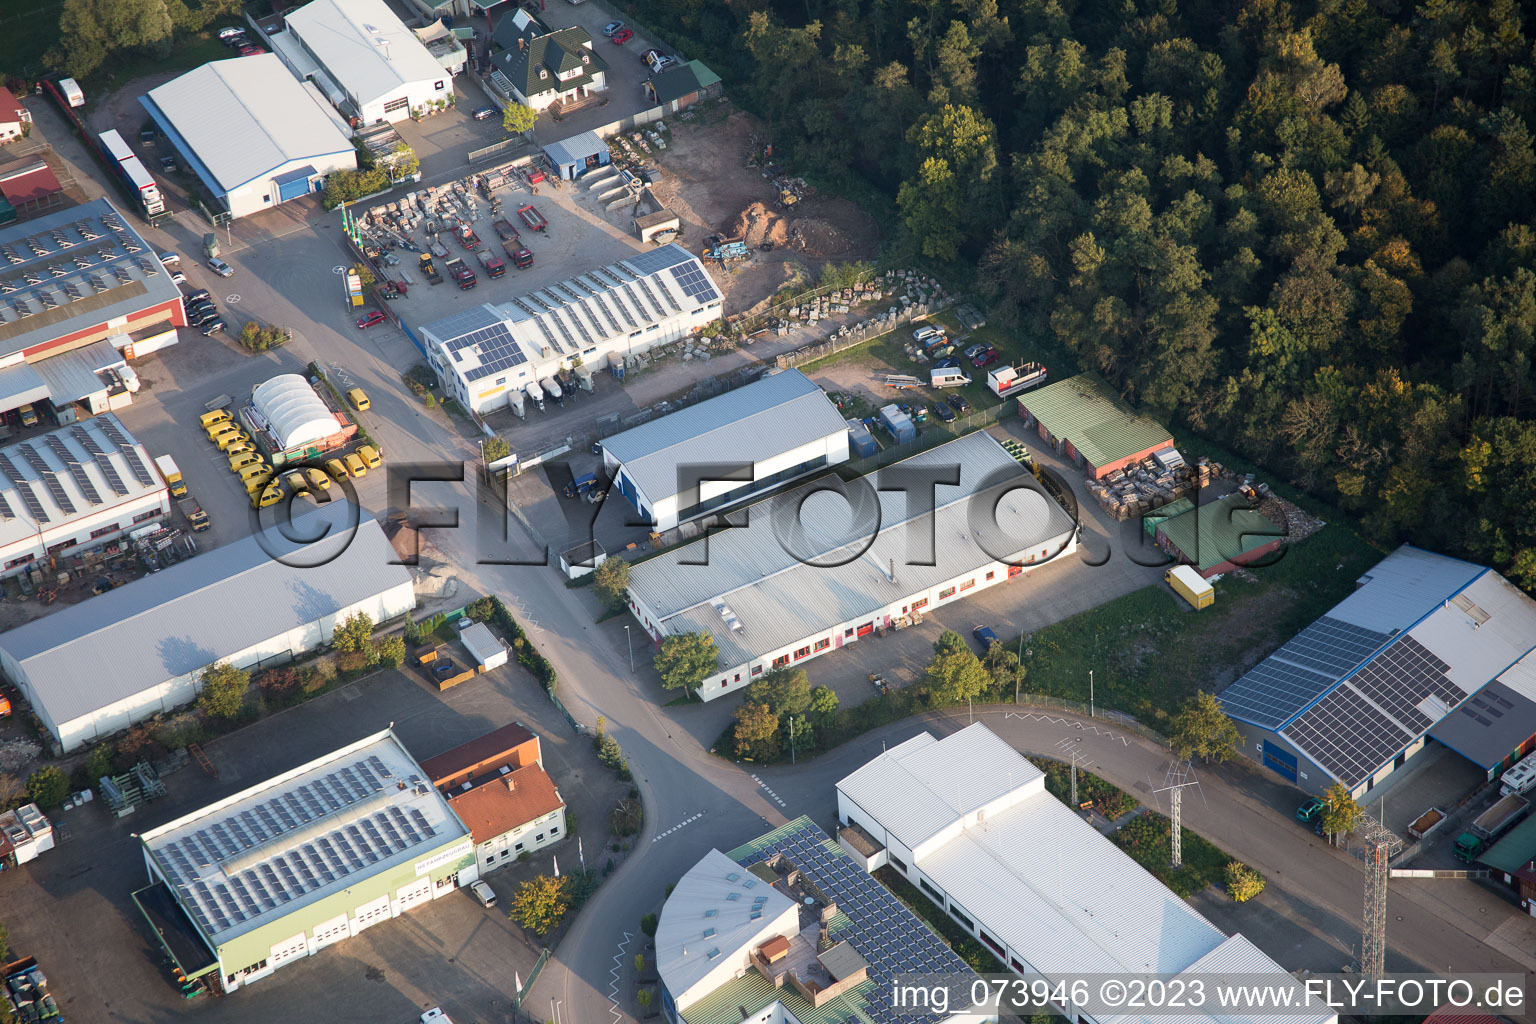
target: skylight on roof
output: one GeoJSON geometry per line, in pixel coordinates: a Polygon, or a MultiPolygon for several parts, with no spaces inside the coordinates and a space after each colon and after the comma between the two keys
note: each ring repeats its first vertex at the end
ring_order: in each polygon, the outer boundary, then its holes
{"type": "Polygon", "coordinates": [[[710,908],[705,911],[704,918],[714,918],[718,916],[719,911],[715,908],[710,908]]]}

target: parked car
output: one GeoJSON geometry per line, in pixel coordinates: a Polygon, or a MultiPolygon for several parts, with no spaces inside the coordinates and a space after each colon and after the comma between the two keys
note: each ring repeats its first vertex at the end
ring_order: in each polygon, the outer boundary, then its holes
{"type": "Polygon", "coordinates": [[[217,312],[216,306],[210,301],[205,299],[194,302],[186,303],[185,308],[189,316],[192,315],[205,312],[217,312]]]}
{"type": "Polygon", "coordinates": [[[363,445],[357,450],[357,454],[369,469],[377,469],[381,464],[383,460],[375,448],[369,445],[363,445]]]}
{"type": "Polygon", "coordinates": [[[983,625],[978,625],[973,628],[973,635],[985,652],[993,644],[999,642],[999,638],[991,627],[983,625]]]}
{"type": "Polygon", "coordinates": [[[246,35],[243,27],[231,26],[219,30],[218,37],[221,42],[227,42],[229,39],[246,35]]]}
{"type": "Polygon", "coordinates": [[[473,894],[483,907],[489,908],[495,905],[497,898],[495,893],[486,882],[477,880],[470,885],[473,894]]]}
{"type": "Polygon", "coordinates": [[[614,44],[621,45],[633,38],[633,32],[625,27],[609,37],[614,44]]]}
{"type": "Polygon", "coordinates": [[[239,48],[239,52],[241,56],[250,56],[263,54],[267,52],[263,47],[253,44],[247,43],[239,48]]]}
{"type": "Polygon", "coordinates": [[[215,319],[201,326],[203,335],[209,337],[226,329],[226,323],[221,319],[215,319]]]}
{"type": "Polygon", "coordinates": [[[966,359],[972,359],[991,346],[984,343],[977,343],[969,346],[963,352],[966,359]]]}
{"type": "Polygon", "coordinates": [[[364,329],[385,322],[386,318],[385,314],[381,311],[376,310],[365,314],[356,321],[356,324],[359,329],[364,329]]]}
{"type": "Polygon", "coordinates": [[[200,327],[220,318],[220,314],[215,310],[203,310],[188,313],[189,325],[196,327],[200,327]]]}
{"type": "Polygon", "coordinates": [[[1296,820],[1303,822],[1311,822],[1318,818],[1325,807],[1325,803],[1321,798],[1313,797],[1301,804],[1295,812],[1296,820]]]}
{"type": "Polygon", "coordinates": [[[932,405],[932,411],[940,420],[947,423],[955,420],[956,416],[954,411],[946,404],[942,402],[934,402],[932,405]]]}
{"type": "Polygon", "coordinates": [[[984,368],[998,362],[999,357],[995,349],[989,348],[976,357],[973,361],[973,366],[977,368],[984,368]]]}
{"type": "Polygon", "coordinates": [[[367,467],[361,457],[355,453],[350,453],[345,456],[345,464],[348,471],[354,478],[359,478],[365,476],[367,472],[367,467]]]}
{"type": "Polygon", "coordinates": [[[674,56],[664,55],[658,60],[653,62],[651,66],[653,73],[658,74],[668,69],[681,63],[680,59],[674,56]]]}
{"type": "Polygon", "coordinates": [[[611,37],[619,31],[625,29],[626,26],[624,21],[621,20],[608,23],[603,30],[605,36],[611,37]]]}
{"type": "Polygon", "coordinates": [[[304,472],[312,489],[317,493],[325,492],[329,490],[332,484],[330,477],[320,469],[313,467],[305,467],[304,472]]]}
{"type": "Polygon", "coordinates": [[[341,481],[347,478],[347,471],[342,461],[338,459],[333,458],[325,461],[324,466],[326,472],[335,480],[341,481]]]}
{"type": "Polygon", "coordinates": [[[488,119],[494,117],[497,112],[496,108],[492,107],[480,107],[473,111],[473,118],[478,121],[488,119]]]}
{"type": "Polygon", "coordinates": [[[168,268],[178,267],[180,263],[180,258],[178,253],[168,251],[159,254],[158,258],[163,265],[168,268]]]}
{"type": "Polygon", "coordinates": [[[659,50],[653,49],[649,49],[640,55],[640,60],[642,64],[650,65],[655,60],[659,60],[662,56],[659,50]]]}
{"type": "Polygon", "coordinates": [[[207,260],[207,266],[220,276],[226,278],[234,276],[234,268],[218,257],[214,257],[207,260]]]}
{"type": "Polygon", "coordinates": [[[210,292],[206,289],[199,289],[185,294],[184,300],[190,303],[210,299],[210,292]]]}
{"type": "Polygon", "coordinates": [[[171,271],[171,280],[178,285],[186,283],[187,279],[184,273],[177,271],[171,271]]]}
{"type": "Polygon", "coordinates": [[[160,164],[164,172],[169,173],[173,173],[178,170],[178,166],[173,156],[162,156],[160,159],[160,164]]]}
{"type": "Polygon", "coordinates": [[[371,403],[366,394],[361,388],[352,388],[347,393],[347,398],[356,410],[361,411],[366,411],[371,408],[371,403]]]}
{"type": "Polygon", "coordinates": [[[951,369],[959,368],[959,360],[952,357],[941,359],[934,363],[932,369],[936,370],[951,369]]]}
{"type": "Polygon", "coordinates": [[[946,400],[948,405],[959,415],[967,415],[972,411],[972,407],[968,401],[962,396],[958,394],[951,394],[946,400]]]}

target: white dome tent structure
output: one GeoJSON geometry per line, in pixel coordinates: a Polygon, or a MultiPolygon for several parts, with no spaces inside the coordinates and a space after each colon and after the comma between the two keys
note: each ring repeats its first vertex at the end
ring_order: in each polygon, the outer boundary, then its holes
{"type": "Polygon", "coordinates": [[[252,393],[252,403],[243,414],[264,446],[269,449],[274,465],[302,461],[342,446],[356,433],[357,427],[345,414],[339,412],[302,376],[290,373],[276,376],[256,386],[252,393]]]}

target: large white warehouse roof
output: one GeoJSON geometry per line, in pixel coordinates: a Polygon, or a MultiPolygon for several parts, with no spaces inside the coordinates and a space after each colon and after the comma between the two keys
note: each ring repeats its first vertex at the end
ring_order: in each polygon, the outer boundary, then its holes
{"type": "Polygon", "coordinates": [[[287,26],[301,38],[305,46],[360,104],[366,104],[410,83],[446,79],[450,76],[400,18],[381,0],[315,0],[286,15],[287,26]]]}
{"type": "Polygon", "coordinates": [[[288,164],[351,152],[354,148],[333,114],[323,108],[317,95],[294,77],[274,53],[207,63],[149,92],[146,104],[156,106],[226,192],[270,175],[288,164]]]}

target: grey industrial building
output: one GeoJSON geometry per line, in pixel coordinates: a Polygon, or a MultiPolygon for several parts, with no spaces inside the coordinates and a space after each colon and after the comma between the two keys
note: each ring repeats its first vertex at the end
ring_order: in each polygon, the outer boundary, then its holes
{"type": "Polygon", "coordinates": [[[847,425],[825,392],[798,370],[786,370],[765,377],[729,393],[698,403],[605,439],[602,444],[605,469],[612,475],[612,491],[627,501],[658,530],[669,530],[684,522],[749,501],[782,484],[846,461],[849,456],[847,425]],[[751,478],[725,479],[727,464],[737,468],[731,473],[751,478]],[[691,471],[701,471],[706,479],[699,480],[691,471]]]}
{"type": "Polygon", "coordinates": [[[1404,545],[1359,578],[1357,590],[1220,693],[1220,701],[1245,738],[1244,752],[1302,789],[1321,794],[1337,780],[1361,798],[1432,742],[1452,748],[1493,777],[1536,743],[1536,603],[1491,569],[1404,545]]]}
{"type": "Polygon", "coordinates": [[[337,622],[358,611],[379,622],[399,616],[414,607],[414,584],[375,520],[364,518],[351,534],[347,502],[333,501],[294,519],[293,537],[318,536],[324,523],[333,529],[324,539],[309,545],[285,541],[278,531],[239,540],[0,635],[0,663],[62,749],[69,751],[195,699],[202,670],[222,660],[243,668],[282,662],[327,643],[337,622]]]}

